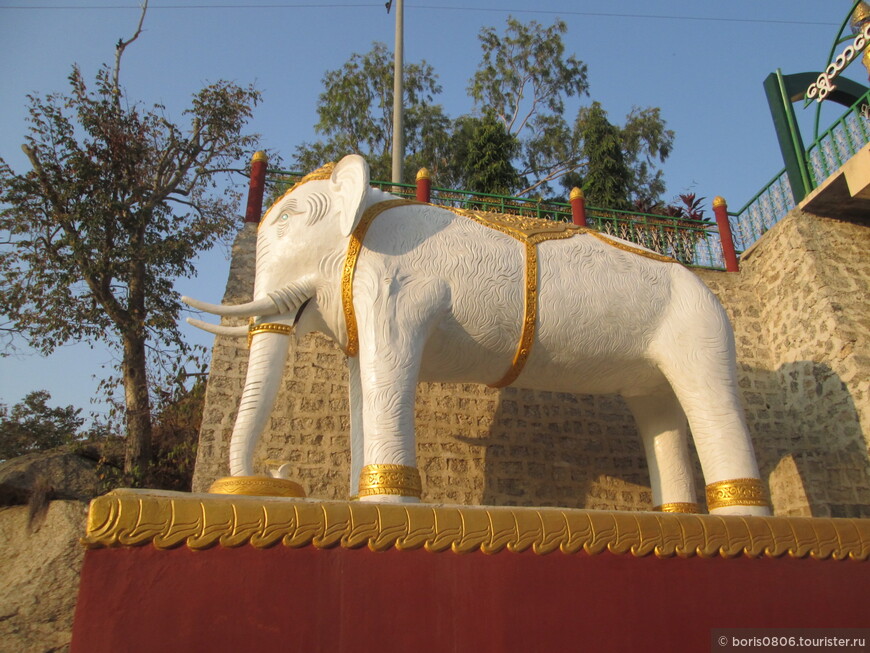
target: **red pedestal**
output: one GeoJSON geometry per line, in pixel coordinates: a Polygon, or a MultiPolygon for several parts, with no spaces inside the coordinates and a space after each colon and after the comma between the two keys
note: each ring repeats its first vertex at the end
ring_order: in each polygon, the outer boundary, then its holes
{"type": "Polygon", "coordinates": [[[870,596],[870,525],[866,520],[749,518],[536,509],[383,506],[292,499],[220,498],[172,493],[156,496],[128,491],[92,503],[86,540],[92,548],[85,557],[71,649],[73,653],[184,651],[470,652],[536,651],[633,652],[711,651],[711,636],[719,628],[870,628],[867,607],[870,596]]]}
{"type": "Polygon", "coordinates": [[[868,563],[803,559],[690,559],[553,553],[542,557],[531,552],[497,554],[412,551],[287,548],[280,545],[269,549],[156,550],[153,546],[89,551],[86,556],[72,646],[73,653],[180,651],[472,651],[709,651],[713,628],[761,627],[799,628],[867,627],[870,569],[868,563]]]}

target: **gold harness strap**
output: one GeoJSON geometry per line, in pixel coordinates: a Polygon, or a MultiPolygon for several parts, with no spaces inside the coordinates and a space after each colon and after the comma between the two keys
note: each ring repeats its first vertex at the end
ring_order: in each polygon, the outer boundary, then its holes
{"type": "Polygon", "coordinates": [[[345,352],[350,357],[357,356],[359,349],[359,339],[353,303],[353,280],[356,266],[364,238],[367,231],[374,219],[383,212],[393,208],[421,203],[412,200],[396,199],[382,202],[373,205],[364,212],[357,226],[351,235],[342,273],[341,290],[342,304],[346,327],[348,340],[345,352]]]}
{"type": "MultiPolygon", "coordinates": [[[[506,234],[523,243],[525,253],[524,312],[520,339],[511,366],[500,380],[489,385],[494,388],[506,387],[514,382],[522,371],[527,360],[534,340],[537,318],[537,244],[548,240],[568,238],[578,234],[588,234],[616,248],[660,261],[676,262],[674,259],[611,240],[597,231],[568,223],[510,215],[443,207],[438,208],[446,208],[456,214],[506,234]]],[[[374,204],[366,210],[350,238],[342,274],[341,293],[348,341],[345,351],[348,356],[357,356],[359,349],[359,339],[353,303],[353,280],[356,266],[365,236],[371,224],[378,215],[393,208],[410,205],[426,205],[415,200],[395,199],[374,204]]]]}

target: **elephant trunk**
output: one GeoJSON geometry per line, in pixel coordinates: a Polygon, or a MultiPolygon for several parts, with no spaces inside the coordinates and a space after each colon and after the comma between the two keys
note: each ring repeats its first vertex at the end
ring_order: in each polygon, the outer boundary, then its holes
{"type": "Polygon", "coordinates": [[[260,333],[254,337],[251,345],[246,380],[232,435],[230,447],[230,473],[234,476],[253,475],[253,455],[255,447],[270,415],[283,374],[284,365],[288,354],[290,335],[278,333],[260,333]]]}

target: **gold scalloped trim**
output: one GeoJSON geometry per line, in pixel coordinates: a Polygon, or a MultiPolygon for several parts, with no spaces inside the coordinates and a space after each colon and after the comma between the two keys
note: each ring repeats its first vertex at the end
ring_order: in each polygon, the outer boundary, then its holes
{"type": "Polygon", "coordinates": [[[150,545],[162,550],[183,545],[196,550],[218,546],[235,548],[248,544],[261,549],[273,545],[357,548],[366,546],[376,552],[390,549],[489,553],[532,551],[537,554],[587,552],[666,557],[779,557],[785,555],[799,558],[868,560],[870,556],[870,520],[850,519],[769,517],[748,517],[531,508],[473,507],[387,504],[191,494],[177,492],[122,489],[91,501],[84,544],[91,548],[150,545]]]}
{"type": "Polygon", "coordinates": [[[254,335],[265,333],[276,333],[289,336],[293,333],[294,325],[289,325],[277,323],[263,323],[255,324],[252,317],[249,322],[247,341],[248,348],[250,349],[254,335]]]}

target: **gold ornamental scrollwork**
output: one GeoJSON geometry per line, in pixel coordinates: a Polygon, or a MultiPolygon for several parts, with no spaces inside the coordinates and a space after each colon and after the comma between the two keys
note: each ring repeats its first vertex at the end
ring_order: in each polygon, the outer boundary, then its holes
{"type": "Polygon", "coordinates": [[[432,552],[484,552],[489,554],[530,551],[536,554],[574,553],[670,557],[784,557],[868,561],[870,557],[870,519],[724,516],[671,513],[596,511],[548,508],[484,507],[376,503],[198,494],[165,491],[120,489],[91,501],[84,544],[91,548],[150,545],[162,549],[184,546],[197,550],[218,546],[230,548],[251,545],[260,549],[280,544],[291,547],[391,549],[422,549],[432,552]]]}

